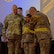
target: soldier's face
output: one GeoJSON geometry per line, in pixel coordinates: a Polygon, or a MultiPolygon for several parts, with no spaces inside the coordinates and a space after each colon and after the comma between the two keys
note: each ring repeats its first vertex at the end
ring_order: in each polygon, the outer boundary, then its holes
{"type": "Polygon", "coordinates": [[[30,17],[26,16],[26,21],[29,22],[30,21],[30,17]]]}
{"type": "Polygon", "coordinates": [[[12,12],[13,14],[17,14],[17,7],[15,6],[12,7],[12,12]]]}
{"type": "Polygon", "coordinates": [[[22,15],[22,10],[18,9],[18,14],[22,15]]]}
{"type": "Polygon", "coordinates": [[[31,15],[32,15],[36,14],[36,10],[33,8],[32,7],[29,11],[31,15]]]}

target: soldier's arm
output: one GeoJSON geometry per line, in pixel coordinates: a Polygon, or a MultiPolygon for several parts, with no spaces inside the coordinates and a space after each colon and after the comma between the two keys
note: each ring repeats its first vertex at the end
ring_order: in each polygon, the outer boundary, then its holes
{"type": "Polygon", "coordinates": [[[45,14],[46,21],[48,25],[49,26],[50,26],[50,22],[47,16],[45,14]]]}
{"type": "Polygon", "coordinates": [[[52,35],[50,26],[50,22],[48,18],[47,19],[48,23],[47,21],[49,28],[50,39],[52,39],[52,35]]]}
{"type": "Polygon", "coordinates": [[[24,18],[23,20],[22,18],[21,25],[21,48],[23,48],[24,44],[23,45],[24,41],[23,42],[24,38],[22,32],[23,34],[23,29],[22,29],[25,22],[24,18]]]}
{"type": "Polygon", "coordinates": [[[22,27],[25,21],[22,16],[20,16],[21,20],[20,22],[21,30],[21,36],[22,34],[22,27]]]}
{"type": "Polygon", "coordinates": [[[34,31],[34,28],[37,23],[37,19],[36,15],[35,15],[31,17],[30,26],[32,31],[33,29],[34,31]]]}
{"type": "Polygon", "coordinates": [[[45,14],[46,24],[48,26],[49,32],[48,33],[50,37],[50,39],[52,39],[52,35],[50,26],[50,22],[47,16],[45,14]]]}
{"type": "Polygon", "coordinates": [[[52,39],[52,34],[50,26],[50,22],[48,18],[47,17],[49,28],[50,39],[52,39]]]}

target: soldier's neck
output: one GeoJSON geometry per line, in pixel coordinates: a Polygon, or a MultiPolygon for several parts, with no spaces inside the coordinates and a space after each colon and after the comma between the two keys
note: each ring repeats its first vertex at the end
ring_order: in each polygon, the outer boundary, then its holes
{"type": "Polygon", "coordinates": [[[17,13],[12,13],[13,15],[17,15],[17,13]]]}

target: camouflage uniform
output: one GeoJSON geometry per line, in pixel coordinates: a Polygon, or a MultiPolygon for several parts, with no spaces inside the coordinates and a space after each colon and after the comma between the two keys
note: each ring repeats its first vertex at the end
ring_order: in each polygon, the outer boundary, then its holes
{"type": "Polygon", "coordinates": [[[51,38],[51,33],[50,28],[50,24],[46,15],[42,14],[44,13],[37,12],[37,14],[32,16],[31,22],[32,21],[33,22],[34,30],[37,38],[40,45],[40,54],[49,54],[50,44],[51,39],[50,41],[51,38]]]}
{"type": "Polygon", "coordinates": [[[33,32],[30,28],[30,26],[29,22],[26,22],[26,20],[22,27],[22,37],[21,46],[23,44],[25,54],[35,54],[35,47],[32,45],[36,44],[36,39],[33,32]]]}
{"type": "Polygon", "coordinates": [[[16,54],[19,54],[20,47],[19,49],[21,38],[21,31],[22,21],[21,17],[17,14],[17,15],[10,14],[5,18],[4,22],[3,31],[3,35],[5,38],[6,34],[6,30],[8,30],[7,34],[8,42],[8,54],[14,54],[12,53],[16,54]]]}

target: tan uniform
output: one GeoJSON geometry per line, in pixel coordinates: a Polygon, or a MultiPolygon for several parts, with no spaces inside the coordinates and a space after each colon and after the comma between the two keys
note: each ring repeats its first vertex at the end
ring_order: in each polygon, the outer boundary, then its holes
{"type": "Polygon", "coordinates": [[[7,31],[8,44],[8,54],[14,54],[12,53],[16,54],[19,54],[20,47],[19,49],[21,38],[21,31],[22,21],[21,17],[17,14],[17,15],[10,14],[5,18],[4,22],[3,31],[3,36],[6,37],[6,29],[7,31]]]}
{"type": "Polygon", "coordinates": [[[50,43],[51,39],[50,41],[51,37],[51,33],[49,21],[47,17],[47,16],[42,13],[38,12],[36,15],[32,16],[32,20],[33,24],[32,22],[34,30],[39,43],[40,47],[40,54],[49,54],[50,47],[50,43]]]}
{"type": "Polygon", "coordinates": [[[30,30],[30,27],[29,22],[25,22],[23,25],[22,30],[23,28],[22,33],[22,39],[21,44],[23,44],[24,48],[24,50],[25,54],[35,54],[35,49],[34,45],[36,42],[36,40],[32,30],[30,30]]]}

